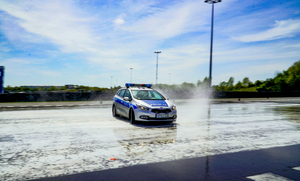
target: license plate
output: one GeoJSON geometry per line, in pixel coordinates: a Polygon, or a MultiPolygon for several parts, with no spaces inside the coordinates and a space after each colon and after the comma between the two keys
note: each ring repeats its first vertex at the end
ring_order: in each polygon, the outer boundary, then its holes
{"type": "Polygon", "coordinates": [[[156,114],[156,118],[168,118],[169,116],[169,114],[156,114]]]}

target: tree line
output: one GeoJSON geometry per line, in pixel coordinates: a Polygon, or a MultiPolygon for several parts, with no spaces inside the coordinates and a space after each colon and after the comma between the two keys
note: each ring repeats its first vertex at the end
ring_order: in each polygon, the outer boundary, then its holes
{"type": "MultiPolygon", "coordinates": [[[[264,80],[266,81],[261,80],[257,80],[253,82],[248,78],[250,77],[246,77],[241,81],[235,82],[234,77],[230,77],[228,81],[224,81],[216,85],[212,86],[213,89],[217,91],[241,92],[281,92],[296,91],[300,91],[300,60],[296,62],[286,70],[282,72],[277,73],[275,77],[264,80]]],[[[180,85],[172,85],[162,84],[154,85],[154,87],[164,91],[165,90],[176,90],[180,91],[201,89],[204,90],[209,88],[209,80],[206,76],[203,81],[198,80],[196,84],[190,83],[185,82],[180,85]]]]}
{"type": "Polygon", "coordinates": [[[54,86],[53,86],[49,88],[42,87],[36,88],[32,88],[21,86],[23,87],[17,87],[19,86],[14,87],[8,86],[4,88],[5,92],[7,93],[12,92],[10,93],[17,92],[56,92],[106,92],[117,91],[120,87],[106,88],[102,88],[94,86],[93,87],[80,85],[75,85],[74,88],[72,88],[70,89],[65,86],[58,87],[54,86]]]}
{"type": "Polygon", "coordinates": [[[274,78],[270,78],[263,81],[258,80],[254,82],[250,81],[248,77],[245,77],[242,81],[238,81],[235,85],[234,82],[234,78],[232,77],[231,76],[227,82],[223,81],[217,86],[215,86],[215,89],[219,91],[241,91],[256,92],[256,91],[260,92],[264,91],[277,92],[300,91],[300,60],[296,62],[286,70],[282,72],[277,73],[275,77],[274,78]]]}
{"type": "MultiPolygon", "coordinates": [[[[235,85],[234,77],[230,77],[228,81],[224,81],[212,87],[215,91],[232,91],[255,92],[268,91],[275,92],[300,91],[300,60],[296,62],[286,70],[282,72],[277,73],[275,77],[264,80],[266,81],[258,80],[253,82],[246,76],[242,81],[238,81],[235,85]]],[[[58,88],[53,86],[53,87],[47,89],[43,88],[10,87],[10,86],[5,87],[4,90],[10,92],[28,92],[51,91],[59,91],[82,92],[100,91],[103,92],[112,92],[118,90],[121,86],[109,88],[92,87],[80,85],[75,87],[74,89],[67,89],[66,87],[58,88]]],[[[172,90],[173,91],[186,91],[197,90],[201,89],[204,90],[209,88],[209,80],[206,76],[203,81],[198,80],[196,84],[192,83],[184,82],[180,85],[172,84],[174,85],[162,84],[153,85],[154,88],[164,91],[172,90]]]]}

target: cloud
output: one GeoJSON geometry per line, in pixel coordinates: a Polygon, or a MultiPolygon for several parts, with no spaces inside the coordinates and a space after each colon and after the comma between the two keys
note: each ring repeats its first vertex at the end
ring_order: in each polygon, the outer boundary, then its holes
{"type": "Polygon", "coordinates": [[[214,52],[214,61],[220,63],[226,62],[229,63],[238,62],[253,61],[253,62],[257,61],[268,60],[291,59],[292,59],[299,56],[299,51],[296,43],[294,47],[294,44],[290,42],[284,42],[282,43],[269,43],[263,44],[259,46],[255,45],[256,46],[245,46],[241,47],[235,46],[226,47],[226,49],[221,47],[225,47],[226,45],[218,43],[216,49],[218,49],[219,50],[214,52]]]}
{"type": "MultiPolygon", "coordinates": [[[[211,5],[198,0],[184,0],[168,1],[146,0],[137,1],[131,0],[94,2],[88,1],[84,2],[70,0],[62,1],[56,0],[34,1],[24,1],[0,0],[1,35],[4,41],[0,45],[1,64],[6,64],[8,74],[23,74],[30,75],[25,69],[35,73],[29,78],[36,79],[40,75],[55,82],[59,79],[51,79],[60,71],[69,76],[60,79],[62,83],[75,81],[74,84],[90,84],[110,87],[112,75],[120,83],[129,79],[131,66],[136,80],[141,82],[155,82],[155,68],[156,56],[153,52],[157,50],[163,51],[159,56],[159,81],[168,82],[169,73],[171,73],[175,84],[185,81],[193,82],[206,76],[209,59],[211,5]]],[[[227,0],[215,5],[215,28],[213,60],[214,66],[214,81],[226,71],[223,67],[252,62],[275,61],[288,61],[297,60],[299,45],[297,34],[299,30],[299,20],[288,19],[294,16],[278,16],[279,8],[251,9],[254,1],[236,4],[237,0],[227,0]],[[271,22],[282,19],[274,24],[271,28],[266,26],[271,22]],[[243,43],[252,41],[267,41],[253,44],[243,43]],[[275,42],[265,40],[279,39],[283,39],[275,42]],[[293,40],[283,38],[295,36],[293,40]],[[235,37],[236,42],[230,37],[235,37]]],[[[239,71],[239,66],[227,71],[233,74],[239,71]]],[[[16,76],[9,79],[12,82],[23,82],[16,76]]],[[[260,5],[262,1],[255,1],[254,5],[260,5]]]]}
{"type": "MultiPolygon", "coordinates": [[[[75,9],[71,4],[66,1],[45,1],[35,2],[28,1],[24,2],[14,3],[1,2],[1,9],[18,20],[14,22],[16,23],[27,32],[27,34],[23,32],[22,35],[27,37],[29,33],[30,34],[38,35],[40,39],[47,40],[55,44],[60,46],[61,50],[67,52],[78,52],[95,51],[94,47],[97,43],[90,32],[88,25],[90,20],[86,18],[77,15],[81,13],[75,9]]],[[[30,36],[27,40],[27,42],[31,42],[30,36]]]]}
{"type": "Polygon", "coordinates": [[[204,48],[204,46],[202,45],[197,44],[194,44],[190,45],[186,45],[165,49],[160,56],[163,58],[159,61],[165,69],[169,69],[175,71],[181,71],[188,70],[188,71],[198,65],[202,64],[207,61],[208,53],[208,49],[204,48]]]}
{"type": "Polygon", "coordinates": [[[248,35],[246,35],[238,37],[233,37],[233,39],[244,42],[250,42],[267,41],[285,38],[289,37],[293,37],[298,34],[300,33],[300,20],[298,19],[294,20],[290,19],[288,20],[276,21],[274,27],[265,31],[248,35]]]}
{"type": "Polygon", "coordinates": [[[146,16],[142,17],[138,20],[134,22],[128,24],[120,29],[133,33],[137,33],[139,34],[141,33],[150,37],[158,39],[165,39],[177,36],[186,33],[191,32],[198,31],[201,25],[205,25],[207,21],[205,20],[208,15],[209,8],[204,7],[205,4],[202,2],[198,2],[190,1],[192,2],[178,3],[172,6],[167,7],[163,10],[158,10],[146,16]]]}
{"type": "Polygon", "coordinates": [[[119,18],[115,20],[114,19],[114,23],[117,25],[121,25],[125,23],[125,21],[123,19],[119,18]]]}

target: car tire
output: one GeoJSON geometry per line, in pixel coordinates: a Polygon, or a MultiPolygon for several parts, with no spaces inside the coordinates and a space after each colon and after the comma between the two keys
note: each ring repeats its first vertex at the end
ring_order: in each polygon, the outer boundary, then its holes
{"type": "Polygon", "coordinates": [[[131,124],[135,124],[136,123],[135,119],[135,115],[133,109],[130,109],[130,113],[129,118],[131,124]]]}
{"type": "Polygon", "coordinates": [[[118,116],[117,111],[115,105],[113,105],[112,109],[112,113],[113,117],[119,117],[119,114],[118,116]]]}

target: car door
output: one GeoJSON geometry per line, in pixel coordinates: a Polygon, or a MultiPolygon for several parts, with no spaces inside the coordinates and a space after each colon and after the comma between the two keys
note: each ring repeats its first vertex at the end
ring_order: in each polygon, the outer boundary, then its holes
{"type": "Polygon", "coordinates": [[[130,102],[132,99],[131,95],[128,89],[127,89],[124,94],[123,99],[124,102],[123,103],[124,114],[127,116],[129,115],[130,103],[130,102]],[[124,98],[127,97],[128,97],[129,100],[125,101],[124,98]]]}
{"type": "Polygon", "coordinates": [[[123,105],[123,96],[125,92],[125,89],[121,89],[123,90],[120,90],[117,94],[115,98],[115,104],[117,111],[117,113],[124,116],[124,111],[122,110],[123,108],[122,103],[123,105]]]}

